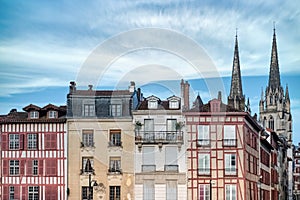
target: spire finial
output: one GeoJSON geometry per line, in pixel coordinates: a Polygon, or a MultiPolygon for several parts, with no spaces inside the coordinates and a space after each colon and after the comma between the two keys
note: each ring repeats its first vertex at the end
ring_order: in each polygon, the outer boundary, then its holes
{"type": "Polygon", "coordinates": [[[273,21],[273,29],[275,35],[276,26],[276,23],[277,22],[273,21]]]}
{"type": "Polygon", "coordinates": [[[237,26],[236,29],[236,37],[237,39],[238,30],[237,26]]]}

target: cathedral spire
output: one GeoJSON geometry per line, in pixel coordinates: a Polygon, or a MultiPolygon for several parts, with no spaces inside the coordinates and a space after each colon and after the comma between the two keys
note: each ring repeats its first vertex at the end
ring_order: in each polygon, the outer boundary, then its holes
{"type": "Polygon", "coordinates": [[[290,101],[288,87],[288,85],[286,85],[286,89],[285,98],[286,101],[290,101]]]}
{"type": "Polygon", "coordinates": [[[269,77],[269,83],[268,87],[272,89],[275,89],[281,86],[280,80],[280,76],[278,60],[277,45],[276,41],[276,37],[275,24],[274,27],[273,32],[274,30],[273,37],[272,49],[271,56],[270,68],[269,77]]]}
{"type": "Polygon", "coordinates": [[[236,109],[245,111],[244,110],[245,106],[245,98],[243,94],[242,87],[241,74],[240,67],[239,54],[238,43],[237,34],[236,32],[235,41],[235,45],[233,63],[232,73],[231,84],[230,94],[228,97],[228,104],[236,109]]]}

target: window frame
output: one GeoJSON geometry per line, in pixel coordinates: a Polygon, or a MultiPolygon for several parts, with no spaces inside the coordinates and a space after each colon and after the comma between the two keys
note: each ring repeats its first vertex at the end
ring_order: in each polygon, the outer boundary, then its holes
{"type": "Polygon", "coordinates": [[[9,186],[9,200],[15,200],[15,187],[13,186],[9,186]]]}
{"type": "Polygon", "coordinates": [[[9,160],[9,175],[12,176],[19,176],[20,174],[20,160],[9,160]]]}
{"type": "Polygon", "coordinates": [[[121,148],[122,144],[122,139],[121,130],[110,130],[109,137],[109,146],[120,146],[121,148]]]}
{"type": "Polygon", "coordinates": [[[94,173],[94,161],[93,157],[82,157],[82,172],[83,174],[88,173],[94,173]],[[88,158],[90,160],[91,166],[91,171],[85,171],[85,166],[87,162],[88,158]]]}
{"type": "Polygon", "coordinates": [[[179,101],[177,100],[170,100],[169,103],[169,109],[178,109],[179,107],[179,101]]]}
{"type": "Polygon", "coordinates": [[[31,111],[29,113],[29,118],[32,119],[38,119],[39,117],[39,112],[35,110],[31,111]]]}
{"type": "Polygon", "coordinates": [[[237,133],[236,126],[234,125],[224,125],[223,128],[223,146],[230,147],[236,147],[237,145],[237,135],[236,131],[237,133]],[[233,129],[233,131],[231,130],[229,129],[233,129]]]}
{"type": "Polygon", "coordinates": [[[121,198],[121,186],[109,186],[109,200],[120,200],[121,198]]]}
{"type": "Polygon", "coordinates": [[[94,130],[82,130],[82,144],[83,146],[81,147],[94,147],[94,130]]]}
{"type": "Polygon", "coordinates": [[[110,104],[109,108],[110,114],[109,112],[110,116],[114,117],[118,117],[122,116],[122,104],[110,104]]]}
{"type": "Polygon", "coordinates": [[[120,173],[122,172],[121,165],[121,157],[110,157],[109,160],[109,172],[112,173],[120,173]]]}
{"type": "Polygon", "coordinates": [[[228,184],[226,184],[225,187],[225,199],[228,200],[236,200],[237,198],[237,188],[235,184],[234,185],[228,184]],[[227,192],[227,191],[229,191],[229,197],[227,192]]]}
{"type": "Polygon", "coordinates": [[[95,105],[93,104],[84,104],[83,107],[83,116],[86,117],[94,117],[95,115],[95,105]]]}
{"type": "Polygon", "coordinates": [[[199,200],[210,200],[210,185],[208,184],[199,184],[198,187],[198,194],[199,200]],[[201,195],[201,194],[203,190],[203,195],[201,195]]]}
{"type": "Polygon", "coordinates": [[[49,112],[48,110],[48,117],[49,119],[53,119],[58,118],[58,112],[54,110],[50,110],[49,112]]]}
{"type": "Polygon", "coordinates": [[[210,175],[211,168],[210,165],[210,153],[198,153],[198,175],[210,175]],[[203,159],[203,163],[201,165],[201,163],[203,159]]]}
{"type": "Polygon", "coordinates": [[[86,186],[82,186],[81,197],[82,200],[93,200],[93,187],[89,188],[91,187],[86,186]]]}
{"type": "Polygon", "coordinates": [[[30,150],[37,150],[38,148],[38,134],[36,133],[31,133],[27,134],[27,149],[30,150]],[[30,137],[30,136],[35,136],[31,138],[30,137]]]}
{"type": "Polygon", "coordinates": [[[198,125],[198,130],[197,145],[200,146],[209,146],[210,144],[210,126],[208,125],[198,125]]]}
{"type": "Polygon", "coordinates": [[[12,133],[14,134],[9,134],[9,150],[19,150],[20,148],[20,141],[21,139],[20,134],[18,134],[12,133]]]}
{"type": "MultiPolygon", "coordinates": [[[[224,165],[224,174],[227,175],[237,175],[237,157],[235,153],[227,153],[225,154],[224,165]],[[234,155],[234,160],[232,160],[233,158],[234,155]],[[232,165],[233,163],[234,161],[234,165],[232,165]],[[228,165],[230,166],[227,166],[228,165]]],[[[249,160],[248,162],[250,162],[249,160]]]]}
{"type": "Polygon", "coordinates": [[[38,200],[39,198],[39,186],[28,186],[28,200],[38,200]]]}

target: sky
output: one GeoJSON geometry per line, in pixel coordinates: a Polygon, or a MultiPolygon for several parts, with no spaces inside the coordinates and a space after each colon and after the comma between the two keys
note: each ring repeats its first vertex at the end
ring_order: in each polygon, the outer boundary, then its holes
{"type": "Polygon", "coordinates": [[[229,89],[235,36],[237,33],[244,94],[250,99],[252,112],[258,112],[258,104],[262,89],[265,90],[268,83],[273,28],[276,27],[277,43],[282,86],[285,88],[288,83],[292,107],[294,143],[300,142],[300,95],[297,89],[300,82],[300,2],[292,0],[258,0],[252,1],[230,0],[211,1],[157,0],[136,0],[126,1],[107,0],[73,1],[69,0],[43,1],[34,0],[20,1],[0,0],[0,114],[6,114],[13,108],[21,109],[31,103],[43,106],[49,103],[58,104],[65,104],[70,80],[75,80],[78,87],[87,88],[87,84],[93,84],[96,89],[119,88],[127,88],[131,80],[135,81],[137,87],[141,87],[146,97],[152,94],[164,98],[178,91],[179,79],[190,80],[193,96],[199,93],[205,102],[215,97],[215,90],[222,90],[224,102],[229,89]],[[204,81],[204,85],[198,81],[199,77],[204,81]],[[212,77],[217,77],[218,81],[213,81],[212,77]],[[174,82],[165,80],[178,80],[174,82]]]}

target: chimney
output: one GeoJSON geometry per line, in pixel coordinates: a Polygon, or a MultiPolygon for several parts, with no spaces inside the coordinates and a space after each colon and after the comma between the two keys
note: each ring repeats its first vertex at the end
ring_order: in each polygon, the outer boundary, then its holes
{"type": "Polygon", "coordinates": [[[93,85],[88,85],[89,89],[87,90],[92,91],[93,85]]]}
{"type": "Polygon", "coordinates": [[[131,80],[129,88],[129,92],[134,92],[135,90],[135,83],[136,82],[132,81],[131,80]]]}
{"type": "Polygon", "coordinates": [[[190,108],[189,105],[189,90],[190,86],[188,82],[188,81],[183,82],[185,81],[182,79],[180,85],[181,83],[181,93],[182,105],[182,109],[184,110],[188,110],[190,108]]]}
{"type": "Polygon", "coordinates": [[[72,82],[71,80],[69,88],[69,93],[77,92],[76,91],[76,84],[73,80],[72,82]]]}
{"type": "Polygon", "coordinates": [[[221,101],[222,101],[222,95],[221,91],[218,91],[218,100],[221,101]]]}

